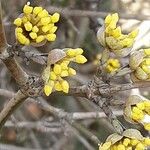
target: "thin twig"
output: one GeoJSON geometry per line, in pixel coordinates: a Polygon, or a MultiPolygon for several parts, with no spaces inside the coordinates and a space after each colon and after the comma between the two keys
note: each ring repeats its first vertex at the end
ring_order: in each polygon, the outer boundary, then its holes
{"type": "Polygon", "coordinates": [[[15,109],[16,111],[16,109],[20,104],[26,100],[27,96],[27,95],[24,94],[19,90],[11,100],[5,105],[3,109],[0,113],[0,130],[8,118],[9,116],[10,118],[10,116],[15,109]]]}
{"type": "MultiPolygon", "coordinates": [[[[52,13],[57,12],[58,12],[63,15],[66,16],[71,16],[86,17],[100,17],[104,18],[105,17],[110,13],[113,13],[111,12],[100,12],[96,11],[82,10],[75,10],[71,9],[71,11],[69,8],[65,8],[57,7],[50,6],[46,8],[52,13]]],[[[142,15],[132,14],[132,15],[130,14],[120,13],[120,17],[126,19],[133,19],[142,20],[146,20],[150,19],[150,16],[148,15],[142,15]]]]}

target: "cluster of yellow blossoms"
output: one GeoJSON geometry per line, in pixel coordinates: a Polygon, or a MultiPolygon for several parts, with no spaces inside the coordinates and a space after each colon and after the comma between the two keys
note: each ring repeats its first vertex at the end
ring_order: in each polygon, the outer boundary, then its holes
{"type": "Polygon", "coordinates": [[[55,14],[51,15],[46,10],[41,7],[31,7],[29,2],[24,6],[23,11],[23,12],[16,20],[15,18],[14,24],[17,26],[15,30],[16,38],[22,45],[27,45],[32,44],[35,46],[37,46],[48,41],[55,41],[56,37],[55,30],[56,32],[57,28],[55,25],[59,20],[60,16],[58,13],[53,13],[55,14]]]}
{"type": "Polygon", "coordinates": [[[113,73],[118,70],[121,66],[121,65],[118,59],[116,59],[110,58],[112,59],[108,59],[106,63],[106,67],[105,68],[108,73],[113,73]]]}
{"type": "Polygon", "coordinates": [[[134,74],[137,79],[140,80],[149,80],[150,78],[150,48],[148,49],[144,49],[136,52],[131,55],[130,59],[130,63],[129,63],[132,70],[134,70],[134,74]]]}
{"type": "Polygon", "coordinates": [[[146,148],[150,146],[150,139],[148,138],[144,138],[140,133],[140,132],[134,129],[128,129],[130,133],[131,132],[135,130],[138,133],[135,137],[133,132],[133,136],[132,133],[130,138],[128,135],[126,135],[122,136],[117,134],[116,133],[111,135],[107,138],[105,143],[101,145],[100,144],[99,150],[143,150],[148,149],[146,148]]]}
{"type": "Polygon", "coordinates": [[[143,139],[145,140],[141,141],[137,139],[133,139],[125,137],[124,138],[114,144],[110,143],[112,142],[107,142],[102,145],[99,149],[100,150],[146,150],[144,149],[148,146],[150,146],[150,140],[149,138],[145,138],[143,139]]]}
{"type": "Polygon", "coordinates": [[[141,123],[143,124],[145,129],[150,131],[150,101],[146,100],[144,101],[142,101],[138,103],[134,106],[132,107],[131,112],[131,118],[136,122],[141,123]]]}
{"type": "Polygon", "coordinates": [[[130,96],[126,102],[126,105],[124,111],[124,115],[125,119],[131,123],[139,123],[143,125],[145,129],[150,131],[150,101],[143,98],[143,97],[135,95],[131,95],[133,96],[130,96]]]}
{"type": "Polygon", "coordinates": [[[51,69],[49,73],[49,77],[48,81],[45,85],[44,90],[45,93],[48,97],[52,92],[53,90],[60,91],[64,91],[62,92],[68,93],[69,89],[69,83],[65,80],[62,78],[74,75],[76,75],[76,71],[73,68],[69,67],[70,62],[75,62],[81,64],[85,63],[88,60],[82,55],[83,51],[81,48],[76,48],[78,49],[68,49],[65,51],[66,55],[65,57],[57,62],[52,66],[51,65],[51,69]]]}
{"type": "Polygon", "coordinates": [[[104,24],[99,30],[97,34],[97,37],[100,43],[105,47],[107,47],[107,48],[118,56],[121,57],[127,56],[130,53],[131,49],[131,48],[138,33],[138,30],[135,30],[130,33],[126,35],[122,34],[121,28],[119,25],[117,28],[117,23],[119,19],[118,14],[116,13],[114,14],[110,14],[105,18],[105,22],[104,24]]]}

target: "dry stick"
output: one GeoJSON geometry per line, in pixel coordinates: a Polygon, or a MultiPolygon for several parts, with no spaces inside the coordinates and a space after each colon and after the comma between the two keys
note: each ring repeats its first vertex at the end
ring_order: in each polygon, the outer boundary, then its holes
{"type": "MultiPolygon", "coordinates": [[[[94,150],[94,149],[84,137],[79,133],[80,129],[75,127],[74,125],[75,128],[74,128],[67,122],[66,121],[67,127],[70,127],[71,131],[79,140],[87,149],[88,150],[94,150]],[[78,130],[77,131],[77,129],[78,129],[78,130]]],[[[99,141],[98,140],[98,142],[99,142],[99,141]]],[[[97,144],[97,143],[96,142],[96,144],[97,144]]]]}
{"type": "MultiPolygon", "coordinates": [[[[42,150],[40,149],[34,149],[21,147],[16,146],[12,145],[4,144],[0,144],[0,150],[42,150]]],[[[43,150],[44,150],[44,149],[43,148],[43,150]]]]}
{"type": "MultiPolygon", "coordinates": [[[[101,17],[103,18],[106,17],[109,13],[113,13],[111,12],[99,12],[95,11],[81,10],[75,10],[67,8],[55,7],[51,6],[46,8],[48,9],[47,10],[51,13],[58,12],[63,15],[66,16],[71,16],[86,17],[101,17]]],[[[146,20],[150,19],[150,16],[149,15],[145,15],[129,14],[125,14],[121,13],[119,14],[121,18],[128,19],[146,20]]]]}
{"type": "MultiPolygon", "coordinates": [[[[11,74],[16,81],[19,85],[23,85],[27,82],[28,78],[28,76],[19,65],[13,57],[11,58],[9,55],[8,51],[8,47],[9,47],[7,43],[6,38],[2,21],[2,13],[1,0],[0,2],[0,36],[0,53],[3,62],[11,73],[11,74]]],[[[4,124],[9,116],[13,113],[12,112],[16,110],[16,108],[20,106],[20,104],[24,102],[27,97],[28,96],[24,94],[19,90],[14,96],[5,106],[1,112],[0,115],[0,130],[4,124]]]]}
{"type": "Polygon", "coordinates": [[[0,130],[2,128],[7,119],[12,113],[15,109],[16,111],[17,106],[18,108],[22,102],[24,102],[27,97],[26,95],[25,95],[19,90],[15,95],[4,107],[0,114],[0,130]]]}
{"type": "MultiPolygon", "coordinates": [[[[103,112],[74,112],[72,113],[68,113],[71,117],[72,115],[72,119],[75,120],[91,119],[94,119],[106,117],[105,113],[103,112]]],[[[14,93],[10,91],[4,89],[0,89],[0,96],[6,96],[4,97],[12,98],[14,95],[14,93]]],[[[35,102],[39,104],[39,106],[43,108],[44,110],[49,112],[49,109],[43,107],[43,105],[41,106],[40,103],[39,103],[33,99],[32,98],[28,98],[28,100],[35,102]]],[[[121,110],[117,110],[119,111],[113,111],[114,115],[119,116],[123,115],[123,111],[121,110]]],[[[27,122],[22,122],[21,124],[21,122],[16,126],[20,126],[25,124],[25,127],[27,122]]],[[[38,124],[37,122],[36,124],[38,124]]]]}
{"type": "Polygon", "coordinates": [[[99,139],[91,132],[86,129],[79,124],[77,124],[77,123],[73,121],[72,116],[73,115],[68,114],[70,113],[65,112],[62,110],[54,107],[50,105],[44,100],[41,98],[39,98],[40,104],[46,109],[55,116],[59,118],[60,119],[65,119],[68,123],[76,128],[89,138],[90,140],[97,144],[100,143],[99,139]]]}
{"type": "Polygon", "coordinates": [[[11,58],[8,58],[4,60],[3,61],[7,68],[11,73],[12,76],[20,86],[22,86],[26,84],[28,79],[28,75],[25,73],[21,67],[17,62],[14,57],[9,57],[11,58]]]}

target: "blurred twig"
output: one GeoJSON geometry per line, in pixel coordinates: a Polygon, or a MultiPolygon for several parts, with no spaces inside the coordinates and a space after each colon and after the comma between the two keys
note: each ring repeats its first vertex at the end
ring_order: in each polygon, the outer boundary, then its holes
{"type": "MultiPolygon", "coordinates": [[[[77,10],[73,9],[75,10],[71,9],[71,11],[69,8],[65,8],[57,7],[50,6],[46,8],[52,13],[57,12],[58,12],[63,15],[66,16],[71,16],[86,17],[100,17],[105,18],[109,13],[113,13],[111,12],[100,12],[96,11],[82,10],[77,10]]],[[[145,20],[149,20],[150,18],[150,16],[149,15],[145,15],[131,14],[120,13],[120,17],[126,19],[130,19],[145,20]]]]}
{"type": "MultiPolygon", "coordinates": [[[[8,144],[0,144],[0,150],[41,150],[41,149],[31,149],[31,148],[16,147],[18,146],[8,145],[8,144]]],[[[43,148],[42,150],[44,150],[43,148]]],[[[45,150],[46,150],[46,149],[45,150]]]]}

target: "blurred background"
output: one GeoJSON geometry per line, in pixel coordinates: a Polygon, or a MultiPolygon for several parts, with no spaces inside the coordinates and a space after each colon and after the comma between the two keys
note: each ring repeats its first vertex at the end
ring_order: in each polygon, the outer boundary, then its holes
{"type": "MultiPolygon", "coordinates": [[[[150,47],[150,4],[150,0],[30,0],[32,6],[41,6],[48,10],[51,13],[56,10],[61,14],[61,18],[58,24],[57,37],[57,41],[48,44],[34,50],[44,53],[56,48],[62,48],[69,47],[76,48],[80,47],[84,49],[84,55],[87,57],[88,61],[85,65],[75,65],[73,64],[77,71],[77,75],[68,79],[72,87],[73,86],[87,84],[92,77],[96,70],[96,58],[98,54],[102,52],[103,48],[98,42],[96,37],[96,33],[99,27],[103,24],[105,16],[109,13],[117,12],[120,17],[119,24],[122,28],[124,33],[127,33],[136,28],[139,28],[139,34],[133,48],[135,50],[146,47],[150,47]]],[[[98,149],[98,145],[94,143],[86,136],[79,132],[76,133],[67,127],[62,126],[61,121],[45,111],[38,105],[38,99],[33,100],[28,100],[14,113],[6,124],[1,135],[0,150],[76,150],[74,149],[83,150],[91,150],[98,149]]],[[[48,97],[43,97],[49,104],[55,107],[60,108],[67,112],[102,112],[96,106],[85,99],[77,97],[53,94],[48,97]]],[[[7,39],[10,45],[15,43],[15,28],[13,24],[13,20],[18,17],[27,1],[25,0],[11,0],[7,1],[2,0],[3,16],[3,20],[7,39]]],[[[0,62],[0,110],[7,103],[9,99],[19,88],[14,81],[4,65],[0,62]],[[4,93],[1,89],[10,91],[8,94],[4,93]]],[[[84,119],[76,121],[83,125],[84,129],[89,131],[96,135],[101,141],[104,141],[108,135],[114,131],[108,120],[104,117],[100,118],[92,119],[84,119]]],[[[28,63],[22,58],[17,57],[18,61],[29,74],[34,75],[40,75],[44,66],[32,61],[28,63]]],[[[116,96],[120,101],[117,107],[113,107],[114,112],[116,112],[122,122],[129,127],[132,125],[126,123],[122,118],[122,102],[128,97],[127,93],[119,93],[116,96]]],[[[128,78],[124,78],[117,81],[121,83],[128,82],[128,78]]],[[[144,95],[148,96],[148,89],[141,91],[144,95]]]]}

